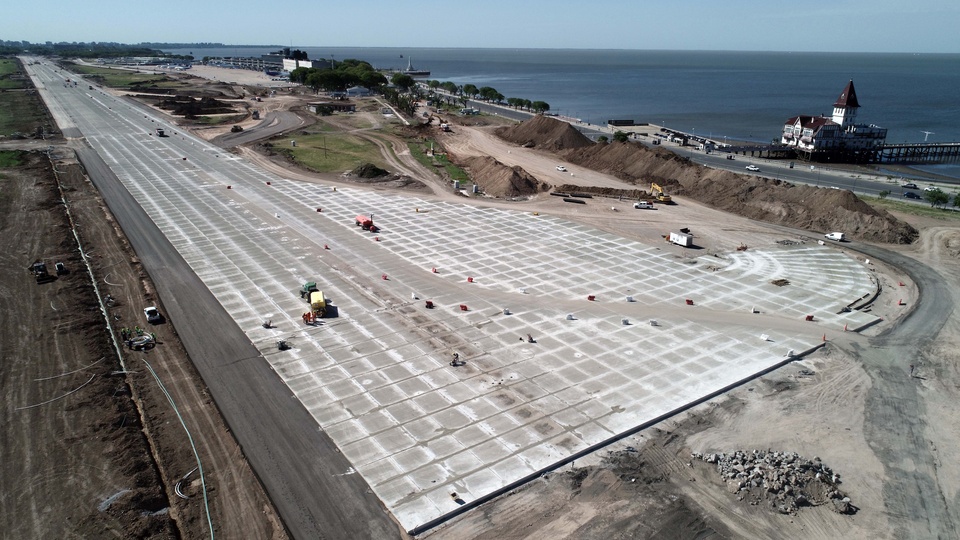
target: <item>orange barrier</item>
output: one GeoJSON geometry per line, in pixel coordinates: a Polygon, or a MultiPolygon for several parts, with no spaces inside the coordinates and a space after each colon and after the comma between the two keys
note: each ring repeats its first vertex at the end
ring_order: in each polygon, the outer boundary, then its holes
{"type": "Polygon", "coordinates": [[[685,301],[686,305],[694,305],[694,301],[691,299],[686,299],[685,301]]]}

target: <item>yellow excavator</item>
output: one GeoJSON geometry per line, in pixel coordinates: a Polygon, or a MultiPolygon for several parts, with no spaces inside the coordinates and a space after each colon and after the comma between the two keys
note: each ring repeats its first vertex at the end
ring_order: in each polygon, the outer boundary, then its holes
{"type": "Polygon", "coordinates": [[[656,183],[651,183],[651,187],[652,193],[656,200],[661,203],[666,204],[671,204],[673,203],[672,199],[670,195],[666,194],[661,186],[656,183]]]}

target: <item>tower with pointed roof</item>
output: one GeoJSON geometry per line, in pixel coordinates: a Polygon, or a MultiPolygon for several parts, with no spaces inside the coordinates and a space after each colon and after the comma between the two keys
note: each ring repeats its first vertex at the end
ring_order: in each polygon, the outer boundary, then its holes
{"type": "Polygon", "coordinates": [[[834,104],[832,117],[821,115],[817,116],[803,115],[789,118],[782,129],[781,146],[792,148],[800,159],[815,161],[857,162],[870,162],[878,160],[884,144],[887,133],[886,129],[872,124],[868,125],[856,123],[857,115],[860,105],[851,79],[834,104]]]}
{"type": "Polygon", "coordinates": [[[841,129],[845,129],[847,126],[855,124],[857,112],[860,107],[852,79],[851,79],[846,86],[834,104],[832,118],[833,122],[840,125],[841,129]]]}

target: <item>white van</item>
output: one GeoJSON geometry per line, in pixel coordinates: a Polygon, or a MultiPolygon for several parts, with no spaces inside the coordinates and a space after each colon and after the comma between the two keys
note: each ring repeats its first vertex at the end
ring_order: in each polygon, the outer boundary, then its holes
{"type": "Polygon", "coordinates": [[[824,235],[826,239],[834,240],[840,242],[846,241],[845,233],[839,232],[832,232],[824,235]]]}

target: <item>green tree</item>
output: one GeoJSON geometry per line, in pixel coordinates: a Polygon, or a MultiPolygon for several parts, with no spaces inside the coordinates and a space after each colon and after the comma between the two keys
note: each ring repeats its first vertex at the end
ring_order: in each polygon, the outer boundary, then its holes
{"type": "Polygon", "coordinates": [[[953,207],[960,207],[960,193],[958,193],[954,195],[952,202],[953,207]]]}
{"type": "Polygon", "coordinates": [[[891,192],[888,190],[883,190],[878,193],[878,196],[881,200],[886,198],[886,197],[890,195],[891,192]]]}
{"type": "Polygon", "coordinates": [[[498,92],[493,87],[485,86],[478,89],[478,93],[480,98],[486,101],[492,101],[494,97],[498,92]]]}
{"type": "Polygon", "coordinates": [[[451,94],[457,94],[458,86],[454,83],[450,81],[446,81],[442,83],[441,82],[440,87],[446,91],[451,94]]]}
{"type": "Polygon", "coordinates": [[[605,135],[601,135],[597,138],[597,142],[601,143],[605,143],[609,141],[609,138],[605,135]]]}
{"type": "Polygon", "coordinates": [[[533,111],[537,113],[543,113],[550,110],[550,107],[548,103],[541,101],[533,101],[530,106],[533,111]]]}
{"type": "Polygon", "coordinates": [[[404,73],[394,73],[390,80],[391,80],[391,83],[398,87],[402,92],[408,92],[416,83],[412,76],[404,73]]]}
{"type": "Polygon", "coordinates": [[[463,93],[473,98],[477,96],[479,92],[478,88],[472,84],[465,84],[463,87],[463,93]]]}
{"type": "Polygon", "coordinates": [[[938,189],[933,190],[925,192],[924,198],[931,204],[931,207],[941,207],[946,205],[950,198],[948,194],[938,189]]]}
{"type": "Polygon", "coordinates": [[[612,137],[614,141],[623,143],[628,142],[629,138],[629,134],[623,131],[617,130],[612,137]]]}
{"type": "Polygon", "coordinates": [[[379,88],[387,84],[387,79],[383,74],[377,71],[369,71],[363,73],[360,77],[360,84],[371,89],[379,88]]]}

